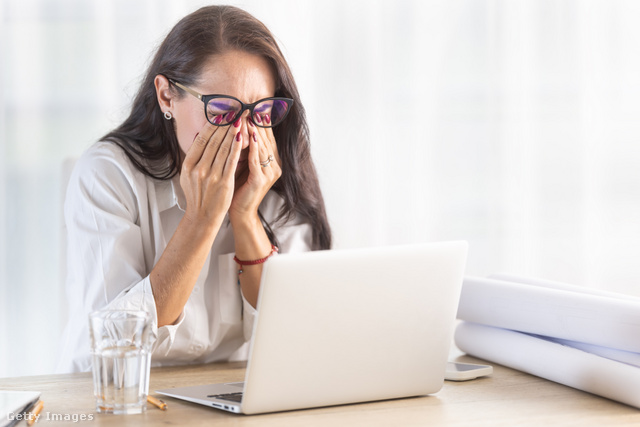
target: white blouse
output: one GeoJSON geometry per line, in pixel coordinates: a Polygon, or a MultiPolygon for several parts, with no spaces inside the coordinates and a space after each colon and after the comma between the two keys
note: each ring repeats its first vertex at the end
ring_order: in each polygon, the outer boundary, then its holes
{"type": "MultiPolygon", "coordinates": [[[[86,151],[76,164],[67,189],[64,211],[67,234],[67,270],[66,287],[70,313],[62,339],[57,372],[89,371],[91,366],[88,321],[88,313],[101,309],[143,309],[151,314],[154,339],[152,366],[246,359],[255,313],[254,308],[244,299],[238,282],[237,267],[233,259],[235,248],[232,230],[227,217],[223,222],[207,259],[181,315],[176,323],[158,328],[155,303],[148,275],[159,259],[183,216],[186,201],[177,176],[167,181],[155,180],[138,171],[119,146],[108,142],[98,142],[86,151]]],[[[260,210],[278,238],[280,253],[307,251],[311,248],[312,231],[310,225],[296,217],[284,224],[273,222],[283,204],[282,198],[271,190],[261,204],[260,210]]]]}

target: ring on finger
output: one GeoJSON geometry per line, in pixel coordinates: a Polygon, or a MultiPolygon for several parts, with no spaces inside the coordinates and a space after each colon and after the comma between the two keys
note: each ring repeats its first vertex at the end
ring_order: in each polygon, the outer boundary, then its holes
{"type": "Polygon", "coordinates": [[[262,167],[266,167],[269,166],[270,163],[275,160],[273,155],[269,155],[269,157],[264,161],[260,162],[260,164],[262,167]]]}

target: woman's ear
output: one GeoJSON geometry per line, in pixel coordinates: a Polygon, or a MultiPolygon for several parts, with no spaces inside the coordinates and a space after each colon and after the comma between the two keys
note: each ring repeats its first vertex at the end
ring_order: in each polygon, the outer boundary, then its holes
{"type": "Polygon", "coordinates": [[[162,112],[164,113],[172,111],[173,107],[173,94],[171,90],[170,83],[166,77],[160,74],[155,77],[154,82],[157,98],[158,103],[162,112]]]}

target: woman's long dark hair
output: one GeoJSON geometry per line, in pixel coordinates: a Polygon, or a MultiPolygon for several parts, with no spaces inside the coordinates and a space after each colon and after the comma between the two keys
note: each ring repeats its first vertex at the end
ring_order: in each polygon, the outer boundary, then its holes
{"type": "MultiPolygon", "coordinates": [[[[160,74],[189,86],[196,83],[207,60],[212,56],[231,50],[239,50],[260,56],[268,60],[276,74],[276,96],[295,99],[292,108],[284,121],[273,129],[282,166],[282,175],[273,188],[284,200],[284,204],[275,221],[286,221],[298,214],[310,222],[313,232],[313,249],[327,249],[331,247],[331,233],[315,168],[310,155],[309,131],[303,106],[291,71],[273,36],[266,26],[247,12],[233,6],[210,6],[202,8],[187,16],[177,23],[160,46],[135,97],[129,117],[118,127],[102,138],[118,144],[141,172],[154,179],[167,180],[179,173],[181,154],[172,120],[165,120],[157,101],[154,79],[160,74]]],[[[265,228],[271,240],[275,241],[270,225],[265,223],[265,228]]],[[[177,96],[186,96],[171,86],[177,96]]]]}

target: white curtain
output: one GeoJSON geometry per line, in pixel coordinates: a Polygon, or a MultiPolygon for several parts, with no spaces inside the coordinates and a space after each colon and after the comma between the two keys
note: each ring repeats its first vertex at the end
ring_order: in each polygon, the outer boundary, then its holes
{"type": "MultiPolygon", "coordinates": [[[[313,150],[337,247],[355,247],[465,238],[470,244],[467,275],[506,271],[639,295],[636,284],[640,275],[640,30],[640,3],[630,0],[557,0],[377,1],[330,0],[320,1],[249,0],[235,3],[264,21],[277,37],[296,76],[311,127],[313,150]]],[[[2,0],[0,12],[0,377],[50,372],[66,309],[61,278],[61,235],[62,165],[64,158],[76,156],[123,119],[154,49],[180,17],[209,2],[168,0],[87,2],[83,0],[2,0]]]]}

